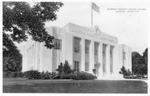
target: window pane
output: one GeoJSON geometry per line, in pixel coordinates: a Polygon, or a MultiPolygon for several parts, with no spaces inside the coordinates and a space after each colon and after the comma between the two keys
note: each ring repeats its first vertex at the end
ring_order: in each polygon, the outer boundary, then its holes
{"type": "Polygon", "coordinates": [[[62,47],[62,40],[60,39],[54,39],[54,48],[57,49],[61,49],[62,47]]]}
{"type": "Polygon", "coordinates": [[[79,71],[79,61],[74,61],[74,69],[75,71],[79,71]]]}
{"type": "Polygon", "coordinates": [[[80,39],[78,38],[74,38],[74,44],[73,42],[74,46],[74,52],[79,53],[80,51],[80,39]]]}

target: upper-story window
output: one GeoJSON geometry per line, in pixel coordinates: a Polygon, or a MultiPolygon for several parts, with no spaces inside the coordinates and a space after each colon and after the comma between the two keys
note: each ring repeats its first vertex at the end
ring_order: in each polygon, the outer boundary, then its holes
{"type": "Polygon", "coordinates": [[[89,51],[90,47],[90,41],[89,40],[85,40],[85,54],[89,54],[89,53],[90,49],[89,51]]]}
{"type": "Polygon", "coordinates": [[[96,41],[94,44],[94,55],[97,56],[98,56],[98,47],[99,45],[96,41]]]}
{"type": "Polygon", "coordinates": [[[75,71],[79,71],[79,61],[74,61],[74,69],[75,71]]]}
{"type": "Polygon", "coordinates": [[[61,49],[62,47],[62,40],[60,39],[54,39],[54,48],[57,49],[61,49]]]}
{"type": "Polygon", "coordinates": [[[73,42],[74,46],[74,51],[75,53],[79,53],[80,51],[80,39],[78,38],[74,38],[74,44],[73,42]]]}
{"type": "Polygon", "coordinates": [[[103,44],[103,56],[107,55],[106,54],[106,49],[107,45],[105,44],[103,44]]]}

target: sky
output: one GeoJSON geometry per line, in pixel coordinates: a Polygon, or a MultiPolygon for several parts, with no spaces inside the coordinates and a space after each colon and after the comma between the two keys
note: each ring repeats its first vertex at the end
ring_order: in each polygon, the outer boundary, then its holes
{"type": "MultiPolygon", "coordinates": [[[[109,34],[118,38],[119,44],[125,44],[131,47],[132,49],[132,51],[137,51],[142,54],[144,51],[148,46],[148,4],[143,2],[93,2],[98,5],[100,9],[100,12],[98,13],[94,11],[93,12],[93,25],[97,25],[102,32],[109,34]],[[125,12],[117,12],[124,8],[125,12]],[[128,12],[131,11],[133,12],[128,12]]],[[[68,23],[72,23],[87,27],[91,27],[91,2],[75,1],[73,2],[65,1],[63,7],[60,8],[59,12],[57,12],[57,20],[52,22],[48,22],[46,23],[46,27],[53,26],[57,26],[62,27],[68,23]]]]}

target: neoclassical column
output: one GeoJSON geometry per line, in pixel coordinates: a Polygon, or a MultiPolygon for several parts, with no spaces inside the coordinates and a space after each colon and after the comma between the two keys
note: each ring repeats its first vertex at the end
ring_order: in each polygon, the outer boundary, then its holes
{"type": "Polygon", "coordinates": [[[102,70],[103,66],[102,57],[103,56],[102,53],[102,42],[99,42],[98,51],[98,61],[100,65],[99,66],[99,71],[98,69],[99,74],[99,77],[101,77],[103,73],[103,68],[102,70]]]}
{"type": "Polygon", "coordinates": [[[106,51],[106,74],[109,75],[110,73],[110,46],[111,45],[107,44],[106,51]]]}
{"type": "Polygon", "coordinates": [[[43,59],[42,56],[43,58],[43,43],[41,41],[40,46],[40,51],[39,49],[40,55],[40,57],[39,55],[40,59],[40,62],[39,67],[38,67],[40,72],[42,72],[42,65],[43,61],[42,63],[43,59]]]}
{"type": "Polygon", "coordinates": [[[40,44],[41,43],[37,42],[37,48],[38,46],[37,51],[37,56],[36,54],[37,58],[37,62],[36,67],[38,71],[40,71],[40,67],[41,55],[40,57],[41,53],[40,49],[41,50],[40,44]]]}
{"type": "Polygon", "coordinates": [[[89,70],[92,74],[93,73],[94,65],[94,41],[91,41],[90,44],[90,59],[89,57],[90,61],[89,70]]]}
{"type": "Polygon", "coordinates": [[[110,73],[112,74],[114,70],[114,46],[112,44],[110,47],[110,73]]]}
{"type": "Polygon", "coordinates": [[[114,59],[113,66],[114,66],[113,69],[113,74],[119,74],[120,68],[120,63],[119,59],[120,59],[119,55],[118,51],[119,53],[118,46],[119,45],[114,45],[113,54],[114,52],[113,57],[114,57],[113,61],[114,59]]]}
{"type": "Polygon", "coordinates": [[[39,43],[35,42],[34,42],[33,46],[34,52],[33,51],[34,59],[34,69],[37,70],[38,58],[38,53],[39,49],[38,51],[38,45],[37,44],[39,43]]]}
{"type": "Polygon", "coordinates": [[[85,39],[83,37],[81,40],[81,65],[80,68],[81,66],[81,71],[85,71],[85,39]]]}
{"type": "Polygon", "coordinates": [[[22,62],[22,72],[29,70],[27,68],[27,63],[28,65],[27,60],[27,56],[28,58],[27,53],[27,49],[26,47],[23,51],[22,62]]]}

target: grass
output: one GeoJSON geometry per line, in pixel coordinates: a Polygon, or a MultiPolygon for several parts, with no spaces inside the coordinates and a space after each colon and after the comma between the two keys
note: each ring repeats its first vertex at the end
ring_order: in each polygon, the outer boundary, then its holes
{"type": "Polygon", "coordinates": [[[138,81],[120,80],[84,80],[34,80],[20,79],[16,78],[18,79],[3,79],[3,92],[6,93],[147,93],[147,83],[146,83],[142,81],[138,81]]]}

